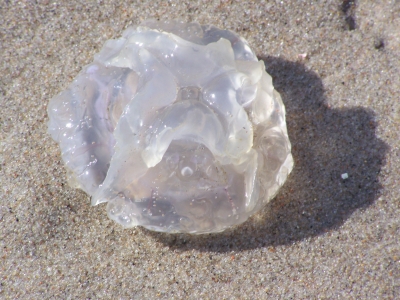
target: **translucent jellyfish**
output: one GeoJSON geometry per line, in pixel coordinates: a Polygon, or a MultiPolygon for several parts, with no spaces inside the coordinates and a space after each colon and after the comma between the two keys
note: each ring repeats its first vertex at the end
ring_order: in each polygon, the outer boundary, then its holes
{"type": "Polygon", "coordinates": [[[266,73],[264,63],[259,61],[245,39],[230,31],[195,23],[145,21],[140,25],[127,28],[121,38],[107,41],[92,63],[86,66],[68,88],[50,101],[48,108],[49,121],[48,130],[54,140],[59,143],[63,159],[68,171],[68,181],[71,186],[82,189],[91,196],[92,205],[107,203],[108,216],[124,227],[142,226],[155,231],[201,233],[218,232],[243,222],[274,197],[292,169],[293,163],[285,119],[285,109],[280,96],[274,89],[271,76],[266,73]]]}

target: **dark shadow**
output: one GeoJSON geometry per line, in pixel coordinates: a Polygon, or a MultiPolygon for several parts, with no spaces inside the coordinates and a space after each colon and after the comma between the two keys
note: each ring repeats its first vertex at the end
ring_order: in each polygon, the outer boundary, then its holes
{"type": "Polygon", "coordinates": [[[265,63],[267,71],[274,79],[274,86],[281,95],[287,110],[287,123],[295,166],[288,180],[275,198],[259,213],[243,224],[225,232],[217,234],[200,235],[155,233],[143,229],[147,234],[170,248],[180,251],[195,249],[201,251],[226,252],[289,244],[302,239],[316,236],[337,228],[343,224],[355,210],[365,208],[372,204],[379,196],[381,185],[377,179],[389,147],[375,135],[375,117],[373,111],[361,107],[346,109],[332,109],[326,104],[323,85],[319,77],[313,71],[307,71],[301,63],[287,61],[276,57],[260,57],[265,63]],[[348,174],[348,179],[341,179],[344,173],[348,174]]]}

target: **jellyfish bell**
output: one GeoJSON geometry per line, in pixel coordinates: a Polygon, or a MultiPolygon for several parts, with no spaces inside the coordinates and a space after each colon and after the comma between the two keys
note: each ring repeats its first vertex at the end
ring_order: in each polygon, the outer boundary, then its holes
{"type": "Polygon", "coordinates": [[[243,222],[272,198],[285,181],[293,166],[291,147],[286,128],[285,109],[279,94],[273,88],[271,76],[266,73],[264,63],[258,59],[245,40],[233,32],[195,23],[146,21],[140,25],[127,28],[121,38],[107,41],[92,63],[85,67],[67,89],[52,99],[48,107],[49,120],[48,129],[54,140],[59,143],[63,160],[68,170],[69,182],[92,196],[92,205],[107,203],[108,216],[124,227],[142,226],[155,231],[201,233],[218,232],[243,222]]]}

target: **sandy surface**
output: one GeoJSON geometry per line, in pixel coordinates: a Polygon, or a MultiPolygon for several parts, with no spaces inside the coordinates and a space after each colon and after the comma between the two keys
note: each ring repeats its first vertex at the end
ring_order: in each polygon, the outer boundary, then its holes
{"type": "Polygon", "coordinates": [[[100,299],[381,299],[400,299],[400,162],[400,1],[357,1],[354,6],[350,1],[260,1],[264,4],[247,4],[243,1],[161,1],[144,0],[134,4],[115,5],[118,1],[85,1],[92,4],[69,1],[4,1],[0,2],[0,167],[0,299],[100,299]],[[46,132],[46,107],[50,98],[65,88],[109,38],[118,37],[125,28],[147,18],[194,20],[237,31],[245,37],[265,64],[286,105],[288,129],[292,143],[295,168],[288,181],[274,200],[249,221],[225,233],[200,236],[159,234],[138,228],[125,231],[107,218],[104,206],[90,207],[88,195],[68,187],[58,147],[46,132]],[[349,179],[340,178],[346,172],[349,179]]]}

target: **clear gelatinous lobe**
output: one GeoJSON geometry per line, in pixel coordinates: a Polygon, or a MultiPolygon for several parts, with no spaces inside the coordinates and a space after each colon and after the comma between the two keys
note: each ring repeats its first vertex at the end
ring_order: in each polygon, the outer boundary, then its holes
{"type": "Polygon", "coordinates": [[[107,41],[92,63],[84,68],[67,90],[54,97],[48,106],[49,132],[60,145],[63,159],[67,167],[69,183],[91,195],[93,205],[106,202],[109,217],[125,227],[140,226],[159,231],[200,233],[217,232],[244,221],[275,195],[294,166],[286,127],[284,106],[279,95],[273,88],[272,79],[265,71],[263,62],[259,61],[244,39],[232,32],[194,23],[148,21],[138,26],[128,28],[119,39],[107,41]]]}

